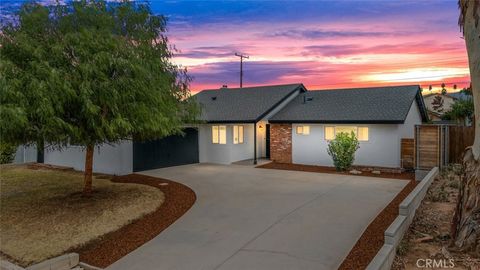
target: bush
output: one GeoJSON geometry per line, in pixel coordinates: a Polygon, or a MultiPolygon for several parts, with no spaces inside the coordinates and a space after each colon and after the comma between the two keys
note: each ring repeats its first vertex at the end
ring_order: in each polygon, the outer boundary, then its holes
{"type": "Polygon", "coordinates": [[[0,143],[0,164],[5,164],[10,163],[14,160],[16,151],[16,146],[14,145],[4,143],[0,143]]]}
{"type": "Polygon", "coordinates": [[[355,155],[356,150],[359,148],[359,144],[358,140],[353,132],[349,135],[344,133],[337,134],[336,138],[329,143],[328,148],[328,154],[332,157],[334,165],[337,171],[344,171],[350,168],[354,161],[355,155]]]}

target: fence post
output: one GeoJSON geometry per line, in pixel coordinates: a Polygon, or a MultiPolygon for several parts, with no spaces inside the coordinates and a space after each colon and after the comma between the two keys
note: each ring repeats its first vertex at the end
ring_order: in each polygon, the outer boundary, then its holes
{"type": "Polygon", "coordinates": [[[416,171],[417,169],[418,171],[419,167],[418,165],[420,164],[419,159],[420,159],[419,154],[418,148],[419,132],[419,126],[417,125],[415,125],[415,133],[414,140],[415,162],[414,167],[416,171]]]}

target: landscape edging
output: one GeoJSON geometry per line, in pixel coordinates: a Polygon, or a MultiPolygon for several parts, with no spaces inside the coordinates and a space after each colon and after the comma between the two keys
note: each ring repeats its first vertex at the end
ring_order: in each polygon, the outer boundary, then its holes
{"type": "Polygon", "coordinates": [[[419,183],[413,190],[399,205],[399,215],[385,231],[385,243],[367,267],[366,270],[390,270],[395,256],[395,252],[398,245],[403,237],[404,234],[408,229],[415,215],[416,210],[420,205],[428,190],[431,184],[439,172],[438,167],[434,167],[419,183]]]}

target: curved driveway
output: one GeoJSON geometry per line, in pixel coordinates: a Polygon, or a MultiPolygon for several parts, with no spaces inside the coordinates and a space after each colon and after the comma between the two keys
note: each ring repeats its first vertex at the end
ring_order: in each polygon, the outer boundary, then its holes
{"type": "Polygon", "coordinates": [[[108,269],[128,270],[169,269],[195,270],[200,269],[226,269],[230,270],[259,269],[337,269],[364,230],[373,219],[396,195],[406,185],[407,181],[381,178],[261,169],[239,165],[228,165],[195,164],[147,171],[141,173],[181,182],[192,188],[197,193],[197,201],[187,213],[155,238],[113,264],[108,269]]]}

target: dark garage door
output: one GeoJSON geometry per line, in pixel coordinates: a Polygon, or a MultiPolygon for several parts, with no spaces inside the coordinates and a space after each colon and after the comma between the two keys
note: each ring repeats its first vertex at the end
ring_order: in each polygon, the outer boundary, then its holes
{"type": "Polygon", "coordinates": [[[187,128],[184,130],[185,136],[175,135],[156,140],[143,142],[134,142],[133,147],[133,171],[139,171],[165,167],[197,163],[199,162],[198,137],[198,130],[193,128],[187,128]]]}

